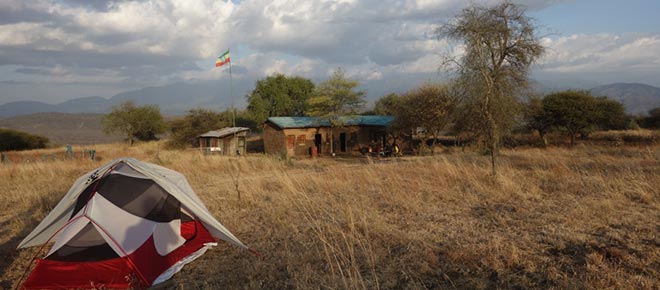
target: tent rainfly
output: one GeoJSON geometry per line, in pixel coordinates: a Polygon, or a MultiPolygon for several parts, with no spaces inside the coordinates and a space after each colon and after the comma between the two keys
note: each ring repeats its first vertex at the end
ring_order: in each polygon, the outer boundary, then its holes
{"type": "Polygon", "coordinates": [[[129,158],[115,160],[80,177],[48,216],[20,243],[18,248],[42,245],[54,240],[54,244],[44,259],[38,259],[34,268],[23,285],[23,289],[39,289],[126,288],[145,288],[168,280],[186,264],[200,256],[219,239],[223,240],[244,249],[249,249],[211,215],[206,207],[193,191],[183,175],[167,168],[129,158]]]}

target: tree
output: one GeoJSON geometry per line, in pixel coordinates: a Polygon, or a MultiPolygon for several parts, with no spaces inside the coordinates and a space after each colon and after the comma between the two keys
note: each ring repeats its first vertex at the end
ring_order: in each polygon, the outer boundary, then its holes
{"type": "Polygon", "coordinates": [[[651,109],[648,116],[643,118],[641,122],[644,128],[655,129],[660,129],[660,107],[652,109],[651,109]]]}
{"type": "Polygon", "coordinates": [[[333,73],[329,79],[321,83],[317,86],[313,95],[308,101],[309,109],[308,114],[314,116],[338,116],[346,114],[353,114],[367,102],[364,99],[366,91],[354,90],[361,84],[356,80],[346,78],[343,70],[340,68],[333,73]]]}
{"type": "Polygon", "coordinates": [[[596,123],[598,127],[602,130],[621,130],[626,129],[628,122],[628,118],[625,113],[625,108],[623,104],[615,100],[609,99],[605,97],[594,98],[595,103],[596,115],[596,123]]]}
{"type": "Polygon", "coordinates": [[[263,123],[268,117],[277,116],[304,116],[307,109],[307,101],[311,95],[314,89],[314,85],[310,80],[300,77],[288,77],[282,74],[277,74],[258,81],[254,90],[247,96],[248,102],[248,111],[257,123],[263,123]]]}
{"type": "Polygon", "coordinates": [[[437,30],[438,36],[456,40],[462,43],[466,49],[459,61],[454,61],[458,75],[458,83],[463,85],[469,99],[464,103],[477,107],[476,110],[465,109],[464,111],[477,111],[480,125],[478,135],[483,136],[491,158],[492,173],[496,174],[496,154],[502,136],[510,131],[515,122],[517,105],[517,94],[528,85],[529,68],[542,54],[544,49],[535,33],[535,27],[521,6],[506,1],[493,7],[487,7],[472,5],[466,8],[451,21],[437,30]]]}
{"type": "Polygon", "coordinates": [[[199,108],[190,110],[188,112],[183,118],[175,120],[170,123],[171,133],[171,137],[169,141],[169,146],[177,148],[182,148],[188,146],[197,146],[197,136],[211,130],[216,130],[230,125],[231,116],[231,112],[227,111],[223,113],[220,113],[209,110],[199,108]]]}
{"type": "Polygon", "coordinates": [[[135,139],[145,141],[157,140],[156,135],[164,133],[167,127],[160,112],[159,106],[155,105],[136,106],[134,102],[130,101],[126,101],[114,107],[110,113],[105,115],[102,120],[103,130],[106,134],[117,132],[125,135],[132,146],[135,139]]]}
{"type": "Polygon", "coordinates": [[[572,147],[575,143],[575,139],[577,135],[585,136],[594,128],[599,117],[596,100],[589,92],[583,91],[565,91],[561,92],[555,93],[546,96],[543,100],[543,108],[551,120],[553,126],[567,134],[570,138],[570,143],[572,147]]]}
{"type": "Polygon", "coordinates": [[[457,105],[457,98],[453,95],[450,87],[446,85],[430,83],[426,83],[416,88],[410,90],[403,95],[398,102],[395,109],[395,117],[393,129],[403,132],[411,132],[419,128],[423,129],[424,140],[431,138],[433,141],[430,147],[434,148],[438,137],[442,131],[446,129],[451,122],[451,119],[457,105]]]}
{"type": "Polygon", "coordinates": [[[343,126],[341,117],[342,115],[353,114],[367,102],[364,99],[366,91],[354,90],[361,84],[356,80],[346,78],[343,70],[340,68],[333,73],[329,79],[321,83],[317,86],[313,95],[308,101],[308,114],[312,116],[320,116],[328,119],[331,125],[331,135],[330,150],[334,154],[334,131],[333,127],[338,127],[343,126]]]}
{"type": "Polygon", "coordinates": [[[536,130],[539,134],[543,147],[547,147],[548,143],[546,135],[551,130],[553,125],[553,121],[552,117],[544,108],[543,99],[538,97],[533,97],[528,100],[525,106],[524,113],[524,117],[525,125],[528,129],[532,130],[536,130]]]}
{"type": "Polygon", "coordinates": [[[384,96],[375,102],[373,113],[377,115],[396,115],[401,98],[402,97],[395,93],[391,93],[384,96]]]}
{"type": "Polygon", "coordinates": [[[31,134],[19,131],[8,129],[0,128],[0,151],[26,150],[37,149],[45,148],[49,141],[49,139],[45,137],[31,134]]]}

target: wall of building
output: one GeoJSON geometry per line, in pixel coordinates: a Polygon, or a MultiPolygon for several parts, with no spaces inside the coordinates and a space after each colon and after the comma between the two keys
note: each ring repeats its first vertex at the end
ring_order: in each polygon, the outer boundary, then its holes
{"type": "Polygon", "coordinates": [[[280,130],[280,129],[268,123],[264,125],[264,145],[266,154],[281,154],[286,153],[287,156],[310,156],[312,150],[316,147],[320,155],[329,155],[332,153],[330,144],[333,144],[334,153],[341,155],[360,155],[360,148],[372,146],[373,147],[383,146],[384,138],[386,134],[385,128],[381,127],[356,126],[327,128],[293,128],[280,130]],[[320,146],[316,146],[317,135],[320,137],[320,146]],[[346,146],[342,147],[342,141],[346,146]]]}
{"type": "Polygon", "coordinates": [[[286,139],[283,131],[269,123],[265,123],[263,126],[263,132],[264,152],[267,154],[286,154],[286,139]]]}
{"type": "Polygon", "coordinates": [[[247,131],[237,133],[222,138],[212,137],[202,137],[198,138],[199,144],[200,149],[210,151],[208,152],[223,154],[221,155],[233,156],[237,155],[237,150],[241,155],[246,153],[247,143],[246,141],[247,131]],[[217,148],[221,148],[221,151],[213,151],[209,148],[217,148]]]}

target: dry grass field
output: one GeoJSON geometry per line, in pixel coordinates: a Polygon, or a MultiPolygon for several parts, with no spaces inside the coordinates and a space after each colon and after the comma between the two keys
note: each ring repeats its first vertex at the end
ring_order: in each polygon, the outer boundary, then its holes
{"type": "MultiPolygon", "coordinates": [[[[164,151],[155,143],[130,147],[116,144],[96,146],[97,154],[104,161],[79,160],[0,164],[0,202],[5,208],[0,213],[0,288],[9,289],[25,270],[37,249],[13,250],[22,238],[27,235],[65,193],[77,177],[115,157],[128,156],[159,164],[183,173],[214,215],[240,239],[263,254],[262,259],[223,243],[189,265],[159,288],[166,289],[660,289],[660,146],[578,146],[574,148],[520,149],[502,151],[498,177],[489,176],[488,159],[475,153],[449,150],[433,157],[408,157],[369,162],[365,159],[347,160],[281,160],[276,157],[258,155],[236,158],[202,155],[195,151],[164,151]]],[[[26,152],[35,156],[54,151],[26,152]]]]}

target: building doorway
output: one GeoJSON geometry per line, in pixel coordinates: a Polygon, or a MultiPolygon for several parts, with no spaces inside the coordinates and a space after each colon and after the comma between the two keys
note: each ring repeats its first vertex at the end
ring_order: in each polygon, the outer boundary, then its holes
{"type": "Polygon", "coordinates": [[[315,134],[315,140],[314,142],[317,148],[317,153],[320,155],[322,151],[321,149],[322,147],[322,135],[320,134],[315,134]]]}
{"type": "Polygon", "coordinates": [[[342,152],[346,152],[346,133],[340,133],[340,151],[342,152]]]}

